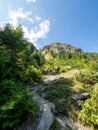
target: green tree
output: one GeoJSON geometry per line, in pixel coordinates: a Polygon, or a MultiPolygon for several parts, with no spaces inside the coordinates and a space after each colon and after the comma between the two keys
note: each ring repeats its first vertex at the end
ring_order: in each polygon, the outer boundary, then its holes
{"type": "Polygon", "coordinates": [[[39,68],[40,59],[37,59],[39,55],[36,51],[36,55],[32,57],[32,62],[31,59],[31,54],[35,52],[34,51],[33,49],[31,52],[30,43],[25,40],[23,36],[24,35],[21,26],[19,26],[15,28],[9,24],[8,24],[2,29],[1,27],[0,32],[0,96],[0,128],[1,130],[14,129],[14,127],[18,126],[25,117],[28,116],[28,115],[33,117],[34,119],[35,112],[38,107],[36,103],[32,101],[32,94],[28,91],[24,81],[35,83],[38,83],[41,79],[41,72],[39,68]],[[32,64],[33,61],[36,62],[37,66],[34,66],[35,63],[32,64]]]}

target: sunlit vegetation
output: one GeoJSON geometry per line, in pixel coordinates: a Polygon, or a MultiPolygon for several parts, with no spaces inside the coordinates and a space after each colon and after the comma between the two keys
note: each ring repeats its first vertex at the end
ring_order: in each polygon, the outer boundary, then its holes
{"type": "MultiPolygon", "coordinates": [[[[97,130],[98,128],[98,73],[94,72],[90,72],[92,71],[83,73],[80,72],[76,77],[76,79],[77,81],[82,83],[82,91],[87,92],[91,93],[90,94],[90,99],[87,99],[82,106],[82,108],[79,113],[78,115],[81,122],[84,124],[91,126],[93,130],[97,130]]],[[[81,92],[81,89],[80,90],[81,92]]]]}
{"type": "MultiPolygon", "coordinates": [[[[51,102],[55,104],[56,107],[54,111],[54,115],[63,114],[71,118],[76,121],[78,120],[84,125],[90,126],[93,130],[98,129],[98,53],[85,53],[79,48],[73,47],[67,44],[55,43],[51,45],[45,47],[41,50],[37,50],[33,44],[24,39],[24,34],[21,26],[18,26],[15,28],[9,24],[6,24],[4,28],[0,28],[0,129],[3,130],[8,130],[8,129],[12,130],[15,128],[17,129],[20,124],[30,116],[34,119],[35,114],[39,107],[32,99],[32,95],[29,90],[29,86],[33,86],[37,84],[41,83],[43,75],[52,74],[53,76],[57,76],[57,79],[49,83],[51,84],[46,84],[46,88],[45,85],[43,90],[40,89],[37,91],[40,96],[44,96],[44,98],[51,102]],[[78,94],[83,92],[87,92],[90,94],[90,98],[84,101],[81,101],[81,107],[79,108],[77,107],[77,103],[72,97],[72,93],[78,94]],[[72,70],[76,70],[74,69],[78,70],[78,73],[72,74],[72,70]],[[66,78],[63,74],[67,75],[69,71],[70,76],[66,78]],[[59,67],[59,71],[55,71],[59,67]],[[63,78],[59,78],[60,75],[63,78]]],[[[56,120],[55,120],[50,130],[58,130],[60,126],[56,120]]]]}
{"type": "Polygon", "coordinates": [[[86,124],[90,126],[95,130],[96,129],[97,130],[98,128],[98,85],[97,87],[97,91],[94,91],[94,89],[91,95],[91,98],[86,101],[82,107],[82,109],[79,114],[79,118],[82,122],[82,123],[86,124]]]}
{"type": "Polygon", "coordinates": [[[71,105],[73,105],[73,101],[74,102],[71,96],[72,94],[72,90],[71,88],[72,84],[72,80],[70,79],[61,78],[56,80],[55,79],[54,83],[52,83],[42,91],[39,91],[39,94],[47,93],[46,94],[45,98],[49,101],[54,103],[56,106],[56,114],[60,113],[59,112],[68,114],[68,110],[69,112],[71,108],[71,105]]]}
{"type": "MultiPolygon", "coordinates": [[[[64,46],[64,45],[65,44],[61,45],[61,51],[60,48],[60,43],[57,43],[50,45],[43,49],[42,52],[43,55],[46,56],[46,61],[44,65],[44,69],[43,69],[45,73],[50,72],[50,74],[55,74],[55,68],[60,67],[59,75],[61,72],[61,75],[64,76],[62,73],[64,73],[74,69],[78,69],[78,73],[71,79],[70,83],[73,82],[72,84],[68,84],[66,81],[66,78],[64,82],[59,80],[57,81],[59,82],[54,83],[44,90],[46,94],[46,96],[45,98],[57,105],[57,114],[59,111],[60,110],[63,114],[66,110],[65,115],[68,113],[71,118],[76,121],[79,120],[83,125],[87,125],[91,127],[91,129],[96,130],[98,129],[98,110],[97,112],[98,107],[97,103],[98,97],[98,89],[97,85],[98,81],[98,54],[96,53],[85,53],[80,49],[73,48],[72,46],[68,45],[64,46]],[[70,96],[70,91],[72,96],[72,93],[80,94],[79,93],[87,92],[90,94],[90,98],[84,101],[78,101],[81,103],[81,107],[76,109],[75,106],[77,106],[76,102],[73,101],[70,96]],[[69,97],[64,98],[65,95],[69,97]],[[65,67],[67,66],[70,67],[70,68],[65,67]],[[62,100],[63,98],[67,100],[62,100]],[[60,100],[61,99],[61,102],[59,102],[60,100]],[[69,50],[70,47],[70,52],[69,50]],[[72,51],[75,50],[74,52],[72,51]],[[47,57],[48,54],[48,59],[47,57]],[[71,106],[72,104],[72,108],[71,106]]],[[[57,130],[59,125],[58,125],[54,123],[54,128],[57,127],[57,130]]]]}
{"type": "Polygon", "coordinates": [[[21,27],[22,26],[19,26],[15,28],[9,24],[7,24],[4,28],[0,28],[0,129],[10,129],[10,130],[19,125],[23,120],[27,118],[27,116],[31,116],[33,119],[38,106],[35,102],[32,101],[32,95],[28,90],[25,84],[27,83],[31,83],[34,84],[40,82],[42,78],[41,74],[40,67],[43,61],[41,61],[41,57],[39,53],[37,53],[37,51],[33,44],[27,42],[23,37],[23,31],[21,27]]]}

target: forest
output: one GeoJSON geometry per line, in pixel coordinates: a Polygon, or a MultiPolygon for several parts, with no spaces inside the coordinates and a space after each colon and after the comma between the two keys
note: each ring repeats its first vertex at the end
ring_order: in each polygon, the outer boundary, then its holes
{"type": "MultiPolygon", "coordinates": [[[[55,104],[55,110],[52,111],[55,117],[61,113],[66,116],[73,120],[74,123],[78,121],[85,126],[89,127],[89,130],[98,130],[98,53],[83,52],[80,48],[73,47],[69,44],[57,43],[53,43],[43,48],[38,50],[33,44],[27,41],[24,37],[24,33],[22,27],[18,25],[15,29],[11,24],[5,24],[4,28],[0,28],[0,130],[12,130],[17,129],[29,116],[34,120],[37,112],[39,111],[39,107],[38,103],[32,100],[33,95],[30,90],[32,88],[40,84],[45,86],[43,90],[39,88],[36,92],[41,96],[45,93],[45,99],[55,104]],[[90,96],[82,100],[78,100],[77,103],[75,98],[71,98],[76,94],[78,95],[82,93],[88,93],[90,96]],[[51,84],[45,84],[46,75],[56,77],[56,82],[51,82],[51,84]],[[59,67],[60,68],[58,72],[55,70],[59,67]],[[74,70],[77,73],[73,74],[74,70]],[[65,101],[59,101],[60,99],[65,101]]],[[[50,130],[60,130],[60,126],[59,122],[55,119],[51,126],[50,130]]],[[[66,129],[71,130],[69,127],[66,129]]]]}

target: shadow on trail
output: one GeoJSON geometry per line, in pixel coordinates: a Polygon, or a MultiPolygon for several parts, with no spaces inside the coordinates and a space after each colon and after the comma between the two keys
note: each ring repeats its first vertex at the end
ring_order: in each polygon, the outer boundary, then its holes
{"type": "Polygon", "coordinates": [[[73,81],[72,79],[68,79],[63,77],[60,77],[60,78],[52,80],[50,80],[44,83],[43,84],[41,87],[42,88],[39,88],[37,92],[40,93],[38,94],[54,104],[56,109],[55,108],[55,112],[56,116],[58,114],[65,114],[67,117],[69,112],[70,111],[72,106],[74,103],[73,98],[72,100],[72,96],[73,90],[72,92],[73,81]]]}

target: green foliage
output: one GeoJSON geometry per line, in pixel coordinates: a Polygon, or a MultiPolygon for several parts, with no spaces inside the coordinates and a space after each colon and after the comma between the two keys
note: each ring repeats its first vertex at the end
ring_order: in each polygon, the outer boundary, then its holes
{"type": "Polygon", "coordinates": [[[82,50],[71,46],[72,45],[60,43],[53,43],[53,44],[46,46],[42,49],[42,54],[44,54],[45,58],[45,59],[49,60],[47,59],[55,59],[53,58],[60,59],[65,59],[65,60],[73,58],[74,55],[77,59],[77,54],[81,55],[82,54],[82,50]]]}
{"type": "Polygon", "coordinates": [[[85,101],[84,103],[83,101],[82,107],[78,114],[78,117],[80,121],[84,124],[88,125],[89,126],[94,130],[97,130],[98,128],[98,73],[93,71],[94,72],[90,71],[85,71],[87,72],[83,71],[85,72],[81,72],[76,75],[77,85],[80,81],[81,85],[81,86],[80,93],[81,91],[81,90],[87,92],[91,93],[90,94],[90,98],[86,100],[85,101]]]}
{"type": "MultiPolygon", "coordinates": [[[[19,57],[18,54],[19,53],[24,50],[26,49],[27,44],[23,37],[23,32],[21,27],[20,26],[15,29],[11,25],[7,24],[2,31],[2,28],[0,31],[0,37],[1,41],[0,48],[3,47],[3,53],[1,52],[3,54],[0,54],[4,56],[2,57],[0,57],[0,60],[5,61],[5,57],[7,60],[7,57],[9,57],[8,60],[5,65],[5,68],[3,68],[2,69],[3,66],[0,67],[1,68],[1,72],[2,70],[3,69],[4,73],[3,75],[2,73],[2,78],[7,79],[18,79],[16,80],[20,79],[20,78],[19,74],[22,69],[18,64],[18,59],[22,59],[22,57],[19,57]],[[5,54],[7,55],[4,55],[5,54]]],[[[3,63],[4,62],[0,63],[3,64],[3,63]]]]}
{"type": "Polygon", "coordinates": [[[35,112],[38,107],[38,105],[34,102],[32,100],[32,94],[21,86],[21,84],[16,84],[12,81],[5,81],[2,86],[3,87],[7,86],[8,84],[8,88],[6,89],[10,88],[8,92],[10,92],[10,96],[9,101],[3,104],[0,108],[0,125],[1,123],[0,127],[3,129],[8,128],[6,129],[10,128],[10,129],[18,126],[21,121],[22,121],[26,118],[27,118],[28,115],[32,117],[33,118],[34,118],[35,112]],[[17,89],[15,89],[15,86],[17,86],[17,89]],[[14,86],[13,87],[13,88],[10,87],[14,86]]]}
{"type": "Polygon", "coordinates": [[[10,56],[6,46],[5,45],[1,45],[0,43],[0,78],[1,82],[3,78],[4,79],[8,73],[8,71],[6,71],[6,66],[9,62],[10,60],[10,56]]]}
{"type": "Polygon", "coordinates": [[[5,45],[1,45],[0,43],[0,65],[3,65],[9,62],[10,58],[7,48],[5,45]]]}
{"type": "Polygon", "coordinates": [[[27,81],[34,83],[39,83],[37,82],[41,81],[41,76],[42,78],[41,72],[38,68],[34,68],[36,67],[29,65],[31,66],[27,66],[29,67],[25,70],[24,76],[25,74],[24,80],[27,81]]]}
{"type": "Polygon", "coordinates": [[[54,65],[46,64],[44,64],[42,68],[42,72],[45,74],[47,74],[49,72],[54,73],[55,72],[55,68],[54,65]]]}
{"type": "MultiPolygon", "coordinates": [[[[44,74],[48,74],[46,73],[51,72],[53,74],[55,74],[55,68],[56,70],[59,66],[60,68],[60,72],[59,70],[60,74],[62,72],[66,72],[70,70],[70,69],[66,67],[67,65],[63,60],[59,60],[51,59],[53,60],[46,61],[42,67],[42,71],[44,74]]],[[[69,64],[68,63],[68,65],[69,65],[69,64]]]]}
{"type": "Polygon", "coordinates": [[[50,82],[52,83],[47,87],[45,87],[45,89],[41,91],[39,91],[39,94],[42,94],[44,92],[46,94],[45,98],[49,101],[54,103],[56,107],[56,113],[62,112],[60,113],[68,114],[68,113],[71,109],[71,105],[75,104],[74,103],[73,100],[71,96],[72,92],[71,88],[72,84],[72,80],[63,78],[61,78],[59,79],[54,81],[54,83],[50,82]]]}
{"type": "Polygon", "coordinates": [[[24,35],[21,26],[19,26],[15,28],[9,24],[5,25],[4,29],[0,29],[0,129],[4,130],[5,129],[13,129],[16,127],[29,116],[31,116],[33,119],[38,106],[32,99],[32,94],[29,92],[24,84],[24,81],[30,82],[37,83],[41,80],[41,73],[40,69],[38,69],[41,64],[41,60],[37,58],[39,58],[39,54],[37,54],[37,50],[32,46],[30,49],[31,44],[26,41],[23,36],[24,35]],[[36,50],[36,54],[35,51],[35,49],[36,50]],[[33,58],[32,56],[33,54],[33,58]]]}
{"type": "Polygon", "coordinates": [[[0,100],[0,104],[3,104],[10,100],[13,94],[13,93],[16,89],[16,85],[14,81],[10,80],[3,80],[0,84],[0,93],[1,97],[0,100]]]}
{"type": "Polygon", "coordinates": [[[30,58],[31,62],[33,62],[34,63],[35,61],[35,66],[41,66],[44,62],[44,58],[40,52],[38,51],[33,51],[35,52],[31,53],[30,58]]]}
{"type": "Polygon", "coordinates": [[[55,119],[50,129],[51,130],[60,130],[60,126],[59,122],[55,119]]]}
{"type": "Polygon", "coordinates": [[[80,73],[76,75],[76,80],[83,83],[88,84],[94,84],[98,82],[98,73],[94,72],[89,72],[91,71],[87,72],[80,72],[80,73]]]}
{"type": "MultiPolygon", "coordinates": [[[[40,54],[31,43],[29,43],[24,39],[23,35],[23,31],[21,26],[19,26],[15,28],[9,24],[8,24],[4,27],[5,28],[0,30],[0,56],[1,54],[0,60],[0,64],[1,80],[6,79],[10,79],[24,81],[24,77],[29,76],[28,78],[31,82],[31,79],[29,75],[31,75],[32,74],[27,74],[28,72],[27,73],[28,69],[30,72],[30,68],[29,66],[31,65],[35,67],[34,70],[34,76],[36,72],[37,73],[35,77],[37,79],[33,81],[37,81],[41,77],[40,72],[35,69],[39,67],[43,63],[41,59],[42,58],[40,54]],[[38,79],[37,77],[38,75],[38,79]]],[[[31,77],[34,78],[34,77],[35,76],[31,77]]],[[[33,73],[33,68],[32,71],[33,73]]]]}
{"type": "Polygon", "coordinates": [[[2,28],[0,31],[0,38],[2,42],[2,44],[4,44],[8,47],[10,52],[12,53],[13,52],[18,52],[22,50],[24,47],[25,49],[25,44],[26,44],[24,39],[23,38],[23,31],[21,26],[17,26],[16,29],[11,25],[10,24],[6,24],[6,25],[3,30],[2,28]]]}
{"type": "Polygon", "coordinates": [[[89,62],[89,70],[98,71],[98,61],[92,61],[94,62],[89,62]]]}
{"type": "Polygon", "coordinates": [[[88,125],[94,128],[95,129],[93,130],[98,129],[98,83],[97,85],[93,91],[90,99],[87,100],[84,104],[80,113],[79,114],[79,118],[83,123],[88,125]]]}
{"type": "MultiPolygon", "coordinates": [[[[50,72],[54,74],[55,74],[55,69],[59,66],[60,68],[60,72],[65,72],[75,68],[81,69],[85,68],[89,70],[90,70],[89,72],[80,72],[80,73],[76,75],[77,84],[80,83],[83,91],[89,91],[92,97],[83,103],[84,104],[81,111],[79,115],[79,119],[84,123],[98,128],[98,89],[97,84],[94,89],[94,91],[92,85],[93,86],[94,85],[98,82],[98,73],[94,72],[90,71],[93,70],[96,71],[98,70],[98,54],[87,53],[83,53],[81,49],[79,49],[75,48],[70,45],[60,44],[61,43],[53,44],[53,49],[49,46],[46,47],[46,51],[45,48],[44,48],[42,53],[36,49],[33,45],[25,40],[23,36],[23,31],[21,26],[19,26],[15,28],[11,25],[7,23],[4,29],[0,29],[0,129],[14,129],[14,127],[16,127],[29,116],[31,116],[34,118],[35,113],[38,106],[35,102],[32,101],[32,96],[30,92],[28,91],[24,85],[24,83],[30,83],[34,84],[40,82],[42,79],[42,75],[41,71],[44,73],[50,72]],[[67,66],[71,66],[71,68],[69,69],[65,67],[67,66]],[[91,92],[93,90],[92,94],[91,92]]],[[[73,81],[70,79],[61,78],[41,91],[38,91],[42,94],[45,92],[46,96],[45,98],[52,102],[56,105],[56,114],[60,112],[66,114],[70,114],[67,112],[69,112],[71,108],[75,103],[71,95],[72,95],[72,91],[73,81]]],[[[58,123],[59,122],[55,121],[51,130],[54,129],[59,129],[58,123]]]]}
{"type": "Polygon", "coordinates": [[[85,53],[85,59],[88,61],[93,62],[98,61],[98,53],[85,53]]]}
{"type": "MultiPolygon", "coordinates": [[[[98,69],[98,54],[96,53],[86,53],[82,52],[82,50],[78,48],[72,47],[71,45],[59,43],[54,43],[50,45],[43,48],[41,51],[44,56],[46,60],[46,61],[50,62],[52,59],[53,63],[52,61],[53,64],[53,68],[49,63],[48,66],[49,64],[51,69],[52,67],[53,69],[54,65],[56,68],[56,63],[58,62],[60,67],[66,65],[64,66],[68,65],[72,67],[73,69],[76,68],[81,69],[85,69],[97,71],[98,69]]],[[[53,72],[52,70],[54,69],[49,70],[52,72],[53,72]]],[[[46,71],[47,69],[48,67],[47,67],[46,66],[46,71]]]]}

